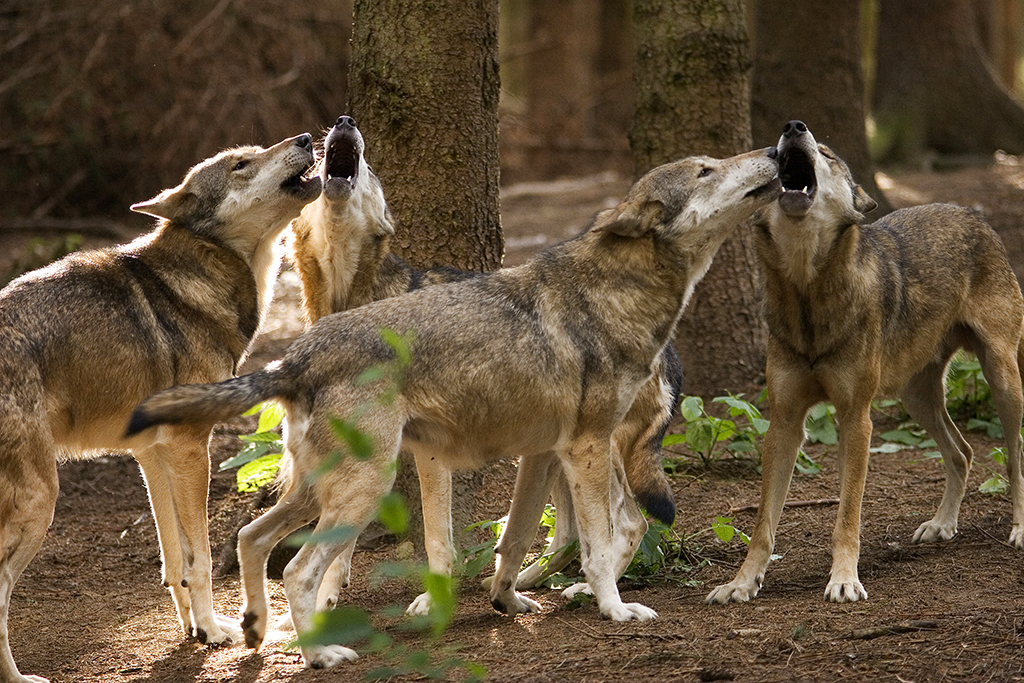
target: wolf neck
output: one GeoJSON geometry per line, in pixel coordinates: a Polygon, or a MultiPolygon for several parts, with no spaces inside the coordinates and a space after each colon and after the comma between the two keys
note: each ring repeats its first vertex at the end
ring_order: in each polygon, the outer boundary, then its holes
{"type": "Polygon", "coordinates": [[[775,244],[781,269],[787,280],[799,289],[806,290],[816,281],[828,260],[830,254],[842,227],[837,223],[824,224],[812,218],[794,219],[783,216],[770,226],[770,238],[775,244]]]}
{"type": "Polygon", "coordinates": [[[389,252],[390,241],[375,225],[371,225],[361,208],[352,199],[339,207],[333,206],[321,197],[314,205],[314,211],[309,220],[312,228],[312,243],[318,250],[332,311],[346,310],[373,300],[372,291],[374,280],[380,263],[389,252]]]}

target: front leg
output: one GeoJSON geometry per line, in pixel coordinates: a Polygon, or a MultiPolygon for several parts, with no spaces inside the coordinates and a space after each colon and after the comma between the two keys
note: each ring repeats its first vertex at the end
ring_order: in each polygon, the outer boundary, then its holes
{"type": "MultiPolygon", "coordinates": [[[[441,458],[426,451],[417,450],[414,454],[420,485],[426,550],[428,557],[428,565],[430,573],[451,576],[455,553],[452,528],[451,509],[452,484],[451,471],[441,463],[441,458]]],[[[426,616],[432,608],[432,600],[429,593],[422,593],[407,608],[406,613],[411,616],[426,616]]]]}
{"type": "MultiPolygon", "coordinates": [[[[516,592],[519,570],[526,554],[533,542],[551,482],[560,472],[559,461],[553,452],[539,455],[523,456],[520,460],[508,522],[495,549],[497,554],[495,575],[490,586],[491,602],[496,610],[511,615],[540,611],[540,604],[516,592]]],[[[571,507],[566,512],[572,514],[571,507]]]]}
{"type": "Polygon", "coordinates": [[[837,418],[841,426],[841,433],[838,456],[840,485],[840,502],[833,537],[833,562],[829,581],[825,590],[825,599],[832,602],[852,602],[868,598],[858,576],[860,515],[867,473],[871,432],[870,407],[871,392],[853,398],[862,399],[851,405],[844,405],[845,401],[837,401],[837,418]]]}
{"type": "Polygon", "coordinates": [[[810,375],[781,368],[769,355],[768,372],[769,403],[772,409],[771,423],[765,437],[762,458],[762,476],[760,502],[746,557],[736,576],[731,582],[717,587],[706,597],[706,603],[747,602],[756,596],[763,582],[774,546],[775,536],[788,491],[798,451],[804,439],[804,420],[810,407],[824,398],[823,390],[810,375]]]}
{"type": "Polygon", "coordinates": [[[616,584],[625,553],[632,555],[621,543],[616,543],[617,536],[611,507],[613,482],[610,443],[610,435],[584,435],[571,445],[569,451],[561,455],[562,464],[571,490],[580,533],[583,570],[602,615],[615,621],[650,620],[657,616],[657,612],[638,603],[622,603],[616,584]]]}

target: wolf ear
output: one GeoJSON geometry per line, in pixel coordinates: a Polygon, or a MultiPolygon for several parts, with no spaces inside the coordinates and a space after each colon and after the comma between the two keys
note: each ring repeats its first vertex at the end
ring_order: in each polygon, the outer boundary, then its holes
{"type": "Polygon", "coordinates": [[[194,193],[186,191],[183,186],[165,190],[150,200],[131,205],[130,210],[173,221],[193,211],[198,200],[194,193]]]}
{"type": "Polygon", "coordinates": [[[877,207],[877,203],[857,184],[853,190],[854,206],[860,213],[865,214],[871,211],[877,207]]]}
{"type": "Polygon", "coordinates": [[[379,227],[379,232],[383,235],[391,237],[395,235],[396,231],[392,214],[389,206],[385,205],[384,215],[379,227]]]}
{"type": "Polygon", "coordinates": [[[658,201],[646,201],[639,205],[635,202],[621,204],[615,209],[610,209],[599,213],[595,223],[595,231],[608,232],[627,238],[638,238],[655,229],[664,219],[664,205],[658,201]]]}

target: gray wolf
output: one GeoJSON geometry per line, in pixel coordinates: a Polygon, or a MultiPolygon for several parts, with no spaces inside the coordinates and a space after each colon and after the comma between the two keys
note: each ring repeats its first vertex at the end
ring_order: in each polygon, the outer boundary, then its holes
{"type": "MultiPolygon", "coordinates": [[[[291,260],[302,281],[303,307],[309,324],[327,315],[431,285],[465,280],[481,274],[444,267],[419,270],[391,251],[390,243],[395,230],[381,184],[365,161],[365,141],[351,116],[340,116],[327,134],[318,168],[324,191],[292,222],[291,260]]],[[[673,346],[667,344],[653,369],[652,378],[645,384],[613,437],[625,466],[628,483],[640,503],[654,516],[666,524],[673,523],[675,512],[674,496],[661,465],[661,441],[668,427],[681,389],[683,369],[673,346]]],[[[558,518],[546,561],[534,563],[520,574],[517,585],[522,588],[532,587],[579,555],[578,551],[560,550],[578,538],[570,494],[564,477],[556,469],[554,495],[558,518]]],[[[335,562],[321,586],[321,607],[336,603],[339,590],[347,586],[349,577],[344,573],[354,542],[335,562]]],[[[541,473],[524,468],[521,477],[541,477],[541,473]]]]}
{"type": "Polygon", "coordinates": [[[864,599],[868,596],[858,577],[859,525],[871,436],[870,401],[875,396],[900,396],[907,411],[938,442],[946,472],[946,488],[935,516],[916,529],[914,543],[953,538],[973,452],[946,412],[944,385],[947,363],[960,347],[977,353],[1005,430],[1013,512],[1010,544],[1024,548],[1020,426],[1022,414],[1021,364],[1024,303],[1000,239],[976,212],[949,205],[931,205],[899,210],[870,225],[862,225],[863,214],[875,204],[854,182],[846,164],[824,145],[818,145],[804,123],[793,120],[786,125],[778,146],[783,194],[755,220],[769,333],[767,380],[772,421],[763,445],[761,501],[746,558],[733,582],[718,587],[706,598],[709,603],[751,600],[763,582],[809,408],[824,400],[834,403],[840,428],[839,452],[840,500],[833,537],[833,563],[824,598],[837,603],[864,599]]]}
{"type": "MultiPolygon", "coordinates": [[[[621,459],[613,456],[612,434],[652,372],[697,281],[703,276],[719,246],[738,225],[779,193],[774,147],[722,160],[696,156],[658,167],[639,180],[618,207],[601,214],[583,235],[546,250],[524,265],[449,284],[439,284],[321,318],[291,346],[284,358],[253,374],[219,383],[176,387],[148,398],[133,414],[127,432],[136,435],[158,425],[204,423],[228,418],[267,398],[281,400],[288,414],[283,488],[278,504],[239,533],[239,553],[245,596],[243,631],[251,648],[262,644],[267,622],[265,567],[269,550],[289,532],[319,517],[317,530],[347,527],[358,533],[375,514],[379,499],[391,488],[399,449],[413,453],[421,483],[429,567],[433,573],[450,574],[453,560],[450,470],[477,467],[495,459],[523,455],[537,471],[559,464],[569,483],[581,541],[583,569],[602,615],[618,621],[654,619],[656,613],[643,605],[622,602],[615,582],[632,557],[647,525],[628,489],[621,459]],[[382,340],[381,329],[414,333],[409,364],[391,402],[380,401],[381,384],[356,382],[367,368],[394,361],[396,352],[382,340]],[[339,446],[328,423],[331,417],[346,419],[373,438],[371,458],[331,458],[339,446]]],[[[330,564],[347,546],[345,539],[305,544],[285,569],[284,584],[296,632],[308,631],[317,603],[317,591],[330,564]]],[[[516,592],[516,578],[529,544],[503,544],[491,593],[492,604],[507,614],[537,611],[540,605],[516,592]]],[[[547,494],[545,482],[519,480],[510,512],[508,539],[533,538],[547,494]]],[[[305,663],[317,669],[356,657],[349,648],[335,645],[303,648],[305,663]]],[[[425,594],[409,607],[414,614],[431,609],[425,594]]]]}
{"type": "Polygon", "coordinates": [[[12,586],[39,549],[52,518],[58,491],[58,460],[96,456],[104,449],[132,451],[145,476],[161,546],[164,584],[169,588],[183,629],[209,645],[241,640],[236,624],[213,613],[210,552],[206,512],[210,465],[207,444],[213,420],[163,427],[128,439],[123,428],[135,404],[153,392],[182,383],[214,381],[230,378],[247,352],[269,302],[279,260],[276,244],[287,225],[320,191],[320,179],[302,179],[315,160],[309,134],[282,141],[271,148],[245,147],[225,151],[193,168],[181,184],[131,208],[162,219],[154,231],[123,246],[75,254],[16,279],[0,292],[0,541],[0,679],[5,683],[45,680],[20,675],[11,655],[6,624],[12,586]]]}

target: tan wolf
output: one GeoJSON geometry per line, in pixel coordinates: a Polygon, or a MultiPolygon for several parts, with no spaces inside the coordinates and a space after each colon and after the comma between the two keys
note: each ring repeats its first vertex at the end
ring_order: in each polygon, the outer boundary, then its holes
{"type": "Polygon", "coordinates": [[[210,552],[206,512],[210,462],[206,446],[214,420],[164,427],[126,439],[123,428],[135,404],[151,393],[176,384],[222,380],[232,376],[247,352],[269,301],[279,260],[277,242],[290,221],[320,192],[320,179],[302,179],[315,160],[309,134],[282,141],[271,148],[246,147],[225,151],[193,168],[180,185],[131,208],[162,219],[154,231],[123,246],[75,254],[17,279],[0,291],[0,541],[0,679],[5,683],[46,680],[20,675],[9,650],[7,618],[13,585],[40,547],[52,517],[58,492],[58,460],[91,457],[107,449],[132,451],[146,479],[161,546],[164,584],[170,589],[183,629],[209,645],[239,641],[241,633],[232,621],[213,613],[210,552]]]}
{"type": "MultiPolygon", "coordinates": [[[[756,210],[779,193],[774,147],[722,160],[696,156],[658,167],[639,180],[616,209],[603,213],[581,236],[543,251],[526,264],[454,283],[436,285],[322,318],[290,347],[284,358],[253,374],[220,383],[177,387],[148,398],[133,414],[128,433],[137,434],[157,425],[205,423],[234,416],[262,400],[277,398],[287,411],[285,479],[280,499],[272,509],[239,532],[239,553],[245,596],[243,627],[248,645],[258,647],[264,638],[268,611],[264,574],[269,550],[289,532],[319,517],[318,531],[347,526],[358,532],[369,522],[394,480],[394,463],[401,448],[414,454],[421,485],[430,571],[450,575],[453,559],[450,470],[477,467],[495,459],[520,455],[539,471],[560,465],[568,481],[579,527],[583,569],[602,615],[618,621],[653,619],[657,614],[641,604],[622,602],[615,581],[632,558],[647,525],[627,487],[622,460],[613,456],[612,434],[651,374],[697,281],[704,275],[721,243],[756,210]],[[380,383],[355,382],[368,368],[395,360],[395,350],[382,340],[381,329],[415,333],[409,365],[392,402],[379,401],[380,383]],[[371,458],[331,458],[338,445],[328,421],[333,417],[347,419],[373,439],[371,458]]],[[[345,540],[305,544],[285,570],[284,583],[296,632],[308,631],[317,605],[317,593],[328,567],[348,546],[345,540]]],[[[492,603],[508,614],[536,611],[540,605],[514,591],[527,544],[503,546],[491,592],[492,603]]],[[[547,478],[519,479],[509,516],[508,538],[533,538],[547,495],[547,478]]],[[[303,647],[306,665],[320,669],[357,656],[354,651],[339,645],[303,647]]],[[[430,599],[420,595],[409,609],[418,614],[430,608],[430,599]]]]}
{"type": "Polygon", "coordinates": [[[915,543],[953,538],[973,452],[946,412],[944,382],[948,362],[959,348],[977,353],[1005,431],[1013,513],[1010,544],[1024,548],[1024,503],[1022,496],[1021,441],[1022,393],[1020,371],[1024,309],[1020,290],[999,237],[974,210],[936,204],[899,210],[870,225],[862,225],[863,214],[876,205],[853,180],[847,165],[825,146],[817,144],[804,122],[792,121],[785,125],[778,147],[783,194],[756,221],[769,333],[767,380],[772,419],[763,447],[761,501],[746,558],[733,582],[717,587],[707,598],[708,603],[751,600],[762,585],[809,409],[823,400],[834,403],[840,428],[839,452],[840,500],[833,538],[833,563],[824,598],[837,603],[864,599],[868,596],[858,577],[859,529],[871,434],[870,401],[875,396],[900,396],[907,411],[938,442],[946,472],[946,488],[935,516],[916,530],[915,543]]]}
{"type": "MultiPolygon", "coordinates": [[[[340,116],[326,136],[319,166],[324,191],[292,224],[291,259],[302,281],[303,307],[310,324],[324,316],[434,284],[462,281],[481,274],[444,267],[417,270],[391,251],[390,243],[395,231],[380,182],[365,161],[365,141],[351,116],[340,116]]],[[[661,465],[661,442],[669,425],[681,389],[683,369],[673,346],[668,344],[656,363],[652,377],[641,389],[631,409],[614,434],[616,452],[623,458],[629,486],[643,507],[662,522],[671,526],[675,513],[674,495],[661,465]]],[[[571,499],[564,476],[556,472],[553,496],[558,513],[556,527],[543,562],[537,561],[521,573],[516,585],[528,589],[559,570],[578,555],[577,532],[571,499]]],[[[339,591],[348,585],[349,576],[342,571],[348,568],[354,541],[332,566],[321,587],[321,607],[336,604],[339,591]]],[[[522,469],[522,476],[538,477],[544,474],[522,469]]]]}

